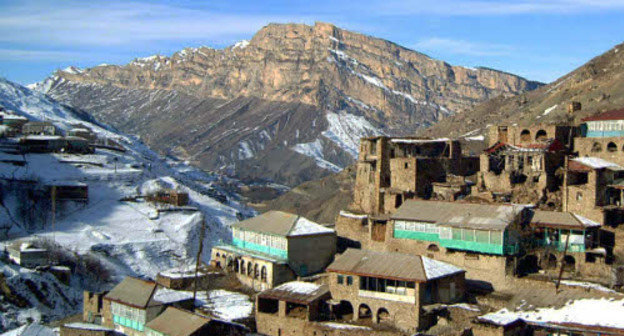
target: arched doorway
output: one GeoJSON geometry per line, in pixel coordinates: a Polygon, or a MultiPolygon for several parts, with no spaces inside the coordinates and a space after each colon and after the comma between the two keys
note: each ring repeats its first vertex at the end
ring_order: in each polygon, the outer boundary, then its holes
{"type": "Polygon", "coordinates": [[[531,140],[531,135],[529,130],[527,129],[525,129],[521,132],[520,137],[520,141],[523,142],[530,142],[531,140]]]}
{"type": "Polygon", "coordinates": [[[427,247],[427,251],[430,252],[438,252],[440,251],[439,247],[435,244],[431,244],[427,247]]]}
{"type": "Polygon", "coordinates": [[[240,260],[240,273],[244,275],[246,272],[245,262],[244,260],[240,260]]]}
{"type": "Polygon", "coordinates": [[[600,143],[596,142],[592,145],[591,153],[592,152],[600,152],[602,151],[602,147],[600,143]]]}
{"type": "Polygon", "coordinates": [[[537,134],[536,132],[535,140],[539,141],[547,139],[547,132],[544,130],[538,130],[537,134]]]}
{"type": "Polygon", "coordinates": [[[518,263],[517,270],[517,275],[521,277],[534,273],[538,273],[539,269],[538,257],[534,255],[526,255],[520,259],[518,263]]]}
{"type": "Polygon", "coordinates": [[[610,152],[616,152],[617,150],[617,145],[613,142],[609,142],[607,146],[607,151],[610,152]]]}
{"type": "Polygon", "coordinates": [[[342,300],[338,305],[334,307],[334,314],[338,320],[342,320],[347,321],[353,320],[353,307],[349,301],[342,300]]]}
{"type": "Polygon", "coordinates": [[[377,319],[378,323],[382,324],[385,323],[389,323],[390,321],[390,315],[387,309],[382,307],[382,308],[379,309],[377,313],[377,319]]]}
{"type": "Polygon", "coordinates": [[[545,267],[548,269],[555,269],[557,266],[557,259],[555,255],[551,253],[546,257],[545,267]]]}
{"type": "Polygon", "coordinates": [[[365,304],[361,304],[358,309],[358,320],[371,320],[372,318],[372,311],[369,306],[365,304]]]}
{"type": "Polygon", "coordinates": [[[253,273],[253,265],[251,261],[247,263],[247,276],[251,277],[253,273]]]}

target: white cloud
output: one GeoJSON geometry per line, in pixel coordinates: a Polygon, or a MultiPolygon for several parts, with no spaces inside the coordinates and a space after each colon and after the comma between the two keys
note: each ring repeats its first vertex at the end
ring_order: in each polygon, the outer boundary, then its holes
{"type": "Polygon", "coordinates": [[[32,50],[18,49],[0,48],[0,61],[55,61],[60,59],[73,60],[78,60],[89,59],[90,54],[85,53],[61,51],[49,50],[32,50]]]}
{"type": "Polygon", "coordinates": [[[435,52],[475,56],[502,56],[511,54],[514,48],[508,45],[496,44],[480,43],[461,40],[434,37],[417,42],[414,46],[415,50],[426,52],[426,51],[435,52]]]}
{"type": "Polygon", "coordinates": [[[22,4],[4,7],[0,14],[0,42],[18,43],[25,42],[49,45],[131,45],[137,43],[155,41],[199,40],[221,39],[225,36],[236,36],[252,34],[268,22],[279,21],[306,20],[306,17],[259,15],[217,12],[203,9],[179,7],[173,5],[110,1],[96,4],[85,2],[66,2],[42,3],[35,6],[31,4],[22,4]]]}

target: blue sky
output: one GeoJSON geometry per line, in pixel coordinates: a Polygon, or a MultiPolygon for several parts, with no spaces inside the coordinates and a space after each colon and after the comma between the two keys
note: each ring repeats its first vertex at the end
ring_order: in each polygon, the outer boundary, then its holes
{"type": "Polygon", "coordinates": [[[119,0],[97,1],[0,1],[0,76],[25,84],[41,80],[55,70],[69,66],[89,67],[103,63],[124,64],[135,58],[156,54],[169,55],[183,48],[203,45],[220,48],[251,37],[260,28],[270,22],[295,22],[312,24],[316,21],[330,22],[344,28],[383,38],[456,65],[491,67],[545,82],[554,80],[624,40],[624,0],[530,0],[508,1],[474,0],[372,0],[348,1],[334,0],[302,1],[298,0],[202,1],[125,1],[119,0]]]}

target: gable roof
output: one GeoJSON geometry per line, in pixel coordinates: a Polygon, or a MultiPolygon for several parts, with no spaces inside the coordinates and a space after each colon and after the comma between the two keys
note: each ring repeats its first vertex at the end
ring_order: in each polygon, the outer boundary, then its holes
{"type": "Polygon", "coordinates": [[[601,226],[601,224],[570,212],[549,211],[535,210],[530,223],[534,226],[543,227],[578,229],[582,229],[601,226]]]}
{"type": "Polygon", "coordinates": [[[277,287],[262,292],[257,295],[261,298],[269,298],[279,300],[285,300],[296,303],[307,304],[312,302],[329,294],[329,288],[325,285],[321,285],[313,283],[298,281],[291,281],[283,284],[277,287]]]}
{"type": "Polygon", "coordinates": [[[488,230],[504,230],[512,221],[518,213],[527,206],[522,205],[502,204],[483,204],[456,202],[440,201],[426,201],[413,199],[404,202],[391,217],[392,219],[416,221],[434,223],[438,225],[488,230]]]}
{"type": "Polygon", "coordinates": [[[431,259],[426,257],[392,252],[378,252],[366,250],[352,249],[347,249],[343,254],[337,257],[333,263],[328,266],[327,271],[365,276],[375,276],[383,278],[404,281],[424,282],[465,272],[464,270],[453,265],[431,259]]]}
{"type": "Polygon", "coordinates": [[[597,114],[594,115],[589,117],[584,118],[581,120],[585,122],[590,121],[594,121],[615,120],[624,120],[624,108],[621,109],[613,110],[612,110],[597,114]]]}
{"type": "Polygon", "coordinates": [[[164,312],[154,319],[146,324],[146,327],[164,334],[168,336],[189,336],[210,322],[211,319],[174,307],[168,307],[164,312]]]}
{"type": "Polygon", "coordinates": [[[311,221],[304,217],[289,213],[280,211],[270,211],[258,216],[233,224],[232,227],[244,230],[252,231],[269,234],[287,237],[334,233],[334,230],[311,221]]]}
{"type": "Polygon", "coordinates": [[[155,282],[143,280],[127,276],[121,283],[120,283],[111,290],[105,297],[106,299],[120,303],[137,308],[144,308],[148,306],[157,287],[155,282]]]}

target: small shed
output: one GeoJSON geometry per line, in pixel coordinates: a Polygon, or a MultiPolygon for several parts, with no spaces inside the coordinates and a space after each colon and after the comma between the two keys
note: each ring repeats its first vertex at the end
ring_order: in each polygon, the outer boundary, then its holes
{"type": "Polygon", "coordinates": [[[26,135],[56,135],[56,127],[52,123],[43,121],[44,122],[38,121],[31,121],[23,124],[22,129],[22,133],[26,135]]]}
{"type": "Polygon", "coordinates": [[[87,184],[75,181],[55,181],[47,184],[46,186],[51,198],[54,193],[55,200],[59,201],[77,201],[88,202],[88,186],[87,184]]]}
{"type": "Polygon", "coordinates": [[[188,193],[180,191],[173,189],[164,189],[148,195],[146,197],[147,201],[154,202],[165,203],[177,206],[186,206],[189,202],[189,198],[188,193]]]}
{"type": "Polygon", "coordinates": [[[29,268],[33,268],[39,266],[44,266],[48,265],[48,252],[46,249],[38,248],[33,244],[29,242],[17,242],[7,246],[8,255],[10,260],[19,265],[25,267],[29,268]]]}
{"type": "Polygon", "coordinates": [[[83,138],[84,139],[90,142],[94,142],[97,138],[95,134],[90,130],[86,128],[81,127],[77,127],[69,130],[67,133],[68,136],[77,137],[83,138]]]}
{"type": "Polygon", "coordinates": [[[80,153],[82,154],[93,153],[94,151],[93,147],[90,145],[89,140],[82,137],[76,136],[67,136],[64,138],[65,142],[65,152],[70,153],[80,153]]]}

